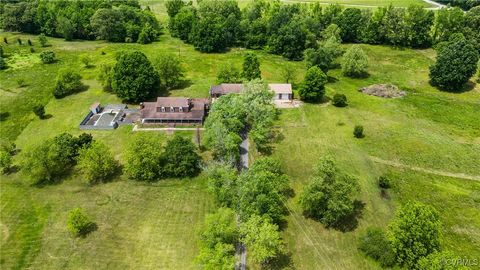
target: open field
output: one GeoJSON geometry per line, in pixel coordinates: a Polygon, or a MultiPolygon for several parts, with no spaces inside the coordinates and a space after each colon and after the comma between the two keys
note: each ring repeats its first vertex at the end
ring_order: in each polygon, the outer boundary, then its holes
{"type": "MultiPolygon", "coordinates": [[[[291,261],[289,269],[379,269],[378,264],[364,257],[356,248],[356,238],[369,226],[386,227],[398,206],[409,200],[419,200],[432,205],[441,213],[444,229],[444,247],[463,257],[480,258],[480,182],[408,170],[410,166],[445,172],[480,176],[480,86],[471,84],[471,90],[461,93],[440,92],[428,84],[428,67],[435,57],[434,50],[403,50],[385,46],[362,45],[370,60],[370,77],[366,79],[345,78],[338,69],[330,71],[332,82],[327,85],[327,96],[342,92],[347,95],[349,107],[337,108],[328,104],[307,104],[297,109],[283,110],[277,125],[284,138],[276,143],[273,153],[283,164],[297,195],[287,203],[291,211],[284,234],[291,261]],[[306,184],[317,159],[324,154],[333,154],[342,169],[358,177],[362,188],[359,198],[366,204],[356,229],[347,233],[326,229],[319,223],[304,218],[297,203],[298,195],[306,184]],[[371,83],[395,83],[409,94],[401,99],[383,99],[362,94],[356,90],[371,83]],[[383,173],[390,173],[395,181],[388,200],[381,197],[375,180],[383,173]],[[360,140],[353,138],[352,131],[355,124],[363,124],[367,136],[360,140]],[[374,158],[404,164],[402,169],[376,162],[374,158]]],[[[211,196],[207,194],[203,175],[193,179],[159,181],[153,184],[138,183],[121,177],[110,183],[88,188],[75,170],[69,177],[59,184],[40,188],[27,186],[18,174],[2,175],[0,183],[0,269],[198,269],[193,260],[198,252],[196,228],[202,223],[205,214],[216,209],[211,196]],[[83,239],[73,239],[66,230],[66,217],[69,209],[82,206],[97,224],[98,230],[83,239]]],[[[36,52],[31,54],[28,45],[4,45],[11,68],[0,72],[0,138],[15,141],[20,150],[63,132],[81,134],[78,126],[92,102],[111,103],[122,102],[115,96],[102,90],[96,79],[97,68],[103,63],[113,62],[117,53],[123,50],[142,50],[151,60],[159,53],[168,52],[180,55],[186,72],[187,86],[161,95],[206,97],[210,86],[214,83],[219,66],[226,63],[241,66],[245,50],[236,48],[222,54],[203,54],[165,34],[157,42],[148,45],[107,43],[100,41],[82,41],[66,42],[60,39],[49,38],[50,47],[40,48],[35,36],[0,32],[0,37],[32,39],[36,52]],[[85,91],[56,101],[51,94],[57,70],[68,67],[78,70],[89,88],[85,91]],[[54,50],[59,61],[50,65],[39,64],[38,54],[44,50],[54,50]],[[44,104],[49,119],[39,120],[30,110],[37,103],[44,104]],[[86,55],[91,56],[94,67],[85,69],[79,59],[86,55]],[[18,87],[18,79],[23,79],[26,86],[18,87]]],[[[261,63],[262,77],[269,82],[282,82],[281,66],[292,65],[297,71],[295,82],[300,83],[306,68],[304,62],[290,62],[280,57],[257,51],[261,63]]],[[[123,161],[122,152],[132,135],[131,125],[112,131],[92,131],[94,138],[108,144],[118,160],[123,161]]],[[[150,4],[160,18],[166,18],[163,2],[142,1],[150,4]]],[[[363,4],[387,1],[365,0],[347,1],[363,4]]],[[[394,3],[404,6],[415,0],[403,0],[394,3]]],[[[165,141],[169,135],[158,133],[159,140],[165,141]]],[[[182,131],[185,136],[192,136],[192,132],[182,131]]]]}

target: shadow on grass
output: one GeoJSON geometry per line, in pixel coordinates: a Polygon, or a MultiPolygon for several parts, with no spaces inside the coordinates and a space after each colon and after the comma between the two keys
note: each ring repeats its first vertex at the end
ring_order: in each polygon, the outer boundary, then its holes
{"type": "Polygon", "coordinates": [[[81,238],[86,238],[86,236],[92,232],[96,231],[98,228],[97,224],[93,222],[92,222],[87,226],[83,229],[83,230],[79,232],[77,236],[81,238]]]}
{"type": "Polygon", "coordinates": [[[433,86],[440,90],[440,91],[445,92],[456,94],[459,94],[471,91],[475,88],[476,84],[474,82],[470,81],[469,81],[462,86],[462,87],[454,89],[454,90],[448,88],[442,87],[439,86],[434,84],[430,81],[429,83],[433,86]]]}
{"type": "Polygon", "coordinates": [[[10,116],[10,113],[8,112],[0,112],[0,122],[3,121],[7,120],[10,116]]]}
{"type": "Polygon", "coordinates": [[[47,114],[45,115],[41,118],[39,119],[46,120],[51,118],[54,116],[51,114],[47,114]]]}
{"type": "Polygon", "coordinates": [[[278,255],[275,259],[266,264],[262,265],[262,269],[274,270],[279,269],[296,269],[293,262],[292,258],[292,254],[289,252],[282,252],[282,253],[278,255]]]}
{"type": "Polygon", "coordinates": [[[358,220],[362,217],[364,208],[366,204],[363,202],[355,199],[354,204],[354,209],[352,213],[346,216],[337,222],[335,225],[331,226],[333,228],[342,232],[350,232],[354,230],[358,227],[358,220]]]}

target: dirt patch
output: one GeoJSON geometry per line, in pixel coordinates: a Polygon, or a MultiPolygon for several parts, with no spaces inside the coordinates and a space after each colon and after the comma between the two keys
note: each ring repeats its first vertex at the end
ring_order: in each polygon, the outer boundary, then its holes
{"type": "Polygon", "coordinates": [[[359,89],[360,92],[370,95],[385,98],[398,98],[402,97],[406,95],[406,92],[401,90],[396,86],[391,84],[374,84],[376,85],[372,85],[365,87],[359,89]]]}

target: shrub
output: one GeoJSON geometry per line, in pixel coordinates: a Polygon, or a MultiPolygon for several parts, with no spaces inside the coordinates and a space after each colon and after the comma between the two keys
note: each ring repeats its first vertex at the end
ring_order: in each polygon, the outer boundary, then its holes
{"type": "Polygon", "coordinates": [[[42,47],[46,47],[48,42],[47,38],[46,37],[43,33],[41,33],[38,38],[39,42],[41,46],[42,47]]]}
{"type": "Polygon", "coordinates": [[[94,141],[89,147],[85,147],[80,149],[78,159],[78,166],[86,180],[90,184],[95,184],[100,182],[104,182],[110,179],[115,173],[118,167],[118,162],[114,159],[113,155],[106,145],[100,142],[94,141]]]}
{"type": "Polygon", "coordinates": [[[126,160],[125,171],[129,178],[140,181],[153,181],[159,179],[162,174],[162,154],[160,150],[162,147],[161,141],[149,134],[138,134],[133,139],[126,151],[126,160]]]}
{"type": "Polygon", "coordinates": [[[27,41],[29,46],[33,46],[32,42],[29,38],[28,41],[27,41]]]}
{"type": "Polygon", "coordinates": [[[0,150],[0,172],[2,173],[6,173],[10,170],[12,163],[12,157],[10,153],[6,151],[2,150],[0,150]]]}
{"type": "Polygon", "coordinates": [[[362,125],[356,125],[354,128],[354,129],[353,133],[356,138],[363,138],[365,136],[364,133],[364,129],[362,125]]]}
{"type": "Polygon", "coordinates": [[[305,76],[304,80],[301,85],[299,91],[299,95],[302,100],[310,102],[318,102],[322,100],[325,93],[324,87],[328,80],[327,76],[318,66],[313,66],[308,69],[305,76]]]}
{"type": "Polygon", "coordinates": [[[22,45],[22,40],[19,38],[17,38],[17,43],[20,45],[22,45]]]}
{"type": "Polygon", "coordinates": [[[8,41],[6,37],[4,37],[3,40],[5,44],[8,44],[8,41]]]}
{"type": "Polygon", "coordinates": [[[231,64],[220,65],[217,75],[217,82],[218,84],[225,83],[240,83],[241,81],[241,77],[240,72],[238,68],[231,64]]]}
{"type": "Polygon", "coordinates": [[[59,99],[74,93],[80,90],[83,86],[80,75],[74,71],[69,69],[63,69],[65,70],[60,70],[57,76],[55,84],[54,93],[55,98],[59,99]]]}
{"type": "Polygon", "coordinates": [[[161,85],[166,88],[169,89],[175,88],[179,86],[184,76],[184,72],[180,58],[172,54],[162,54],[155,58],[153,65],[158,73],[161,85]]]}
{"type": "Polygon", "coordinates": [[[254,79],[260,79],[261,77],[260,64],[256,55],[256,54],[252,53],[248,53],[244,56],[243,69],[242,76],[248,81],[250,81],[254,79]]]}
{"type": "Polygon", "coordinates": [[[67,222],[67,227],[70,232],[76,236],[83,236],[87,234],[93,229],[94,225],[90,218],[86,215],[85,211],[81,208],[74,208],[69,212],[67,222]]]}
{"type": "Polygon", "coordinates": [[[81,59],[82,63],[83,63],[85,68],[87,68],[91,67],[91,58],[88,56],[83,56],[81,59]]]}
{"type": "Polygon", "coordinates": [[[108,64],[101,64],[99,73],[98,74],[97,78],[101,84],[103,88],[104,91],[111,91],[112,89],[113,68],[113,66],[108,64]]]}
{"type": "Polygon", "coordinates": [[[34,107],[33,105],[32,111],[33,111],[35,115],[39,117],[39,119],[44,119],[45,115],[45,110],[43,105],[35,105],[34,107]]]}
{"type": "Polygon", "coordinates": [[[36,52],[35,51],[35,50],[32,46],[30,49],[31,54],[32,53],[36,52]]]}
{"type": "Polygon", "coordinates": [[[363,253],[379,262],[383,267],[392,267],[395,263],[395,254],[392,249],[384,233],[381,229],[377,228],[368,228],[365,234],[361,235],[358,247],[363,253]]]}
{"type": "Polygon", "coordinates": [[[378,178],[378,184],[380,188],[385,189],[389,189],[391,187],[391,183],[389,177],[385,175],[383,175],[378,178]]]}
{"type": "Polygon", "coordinates": [[[335,94],[333,98],[333,105],[337,107],[344,107],[348,105],[347,103],[347,99],[345,95],[343,94],[335,94]]]}
{"type": "Polygon", "coordinates": [[[53,51],[44,51],[40,53],[40,56],[42,63],[46,64],[50,64],[55,62],[55,55],[53,51]]]}
{"type": "Polygon", "coordinates": [[[364,77],[367,75],[368,59],[366,54],[359,45],[354,45],[347,50],[344,56],[344,60],[342,66],[342,71],[345,76],[352,77],[364,77]]]}

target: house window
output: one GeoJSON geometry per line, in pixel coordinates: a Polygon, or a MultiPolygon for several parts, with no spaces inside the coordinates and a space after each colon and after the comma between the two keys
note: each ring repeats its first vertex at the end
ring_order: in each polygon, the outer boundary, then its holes
{"type": "Polygon", "coordinates": [[[161,111],[164,112],[165,112],[165,107],[161,107],[161,111]]]}
{"type": "Polygon", "coordinates": [[[183,112],[183,107],[179,107],[179,112],[183,112]]]}
{"type": "Polygon", "coordinates": [[[170,112],[175,112],[174,107],[170,107],[170,112]]]}
{"type": "Polygon", "coordinates": [[[282,98],[282,94],[278,94],[279,98],[277,98],[281,100],[282,98]]]}

